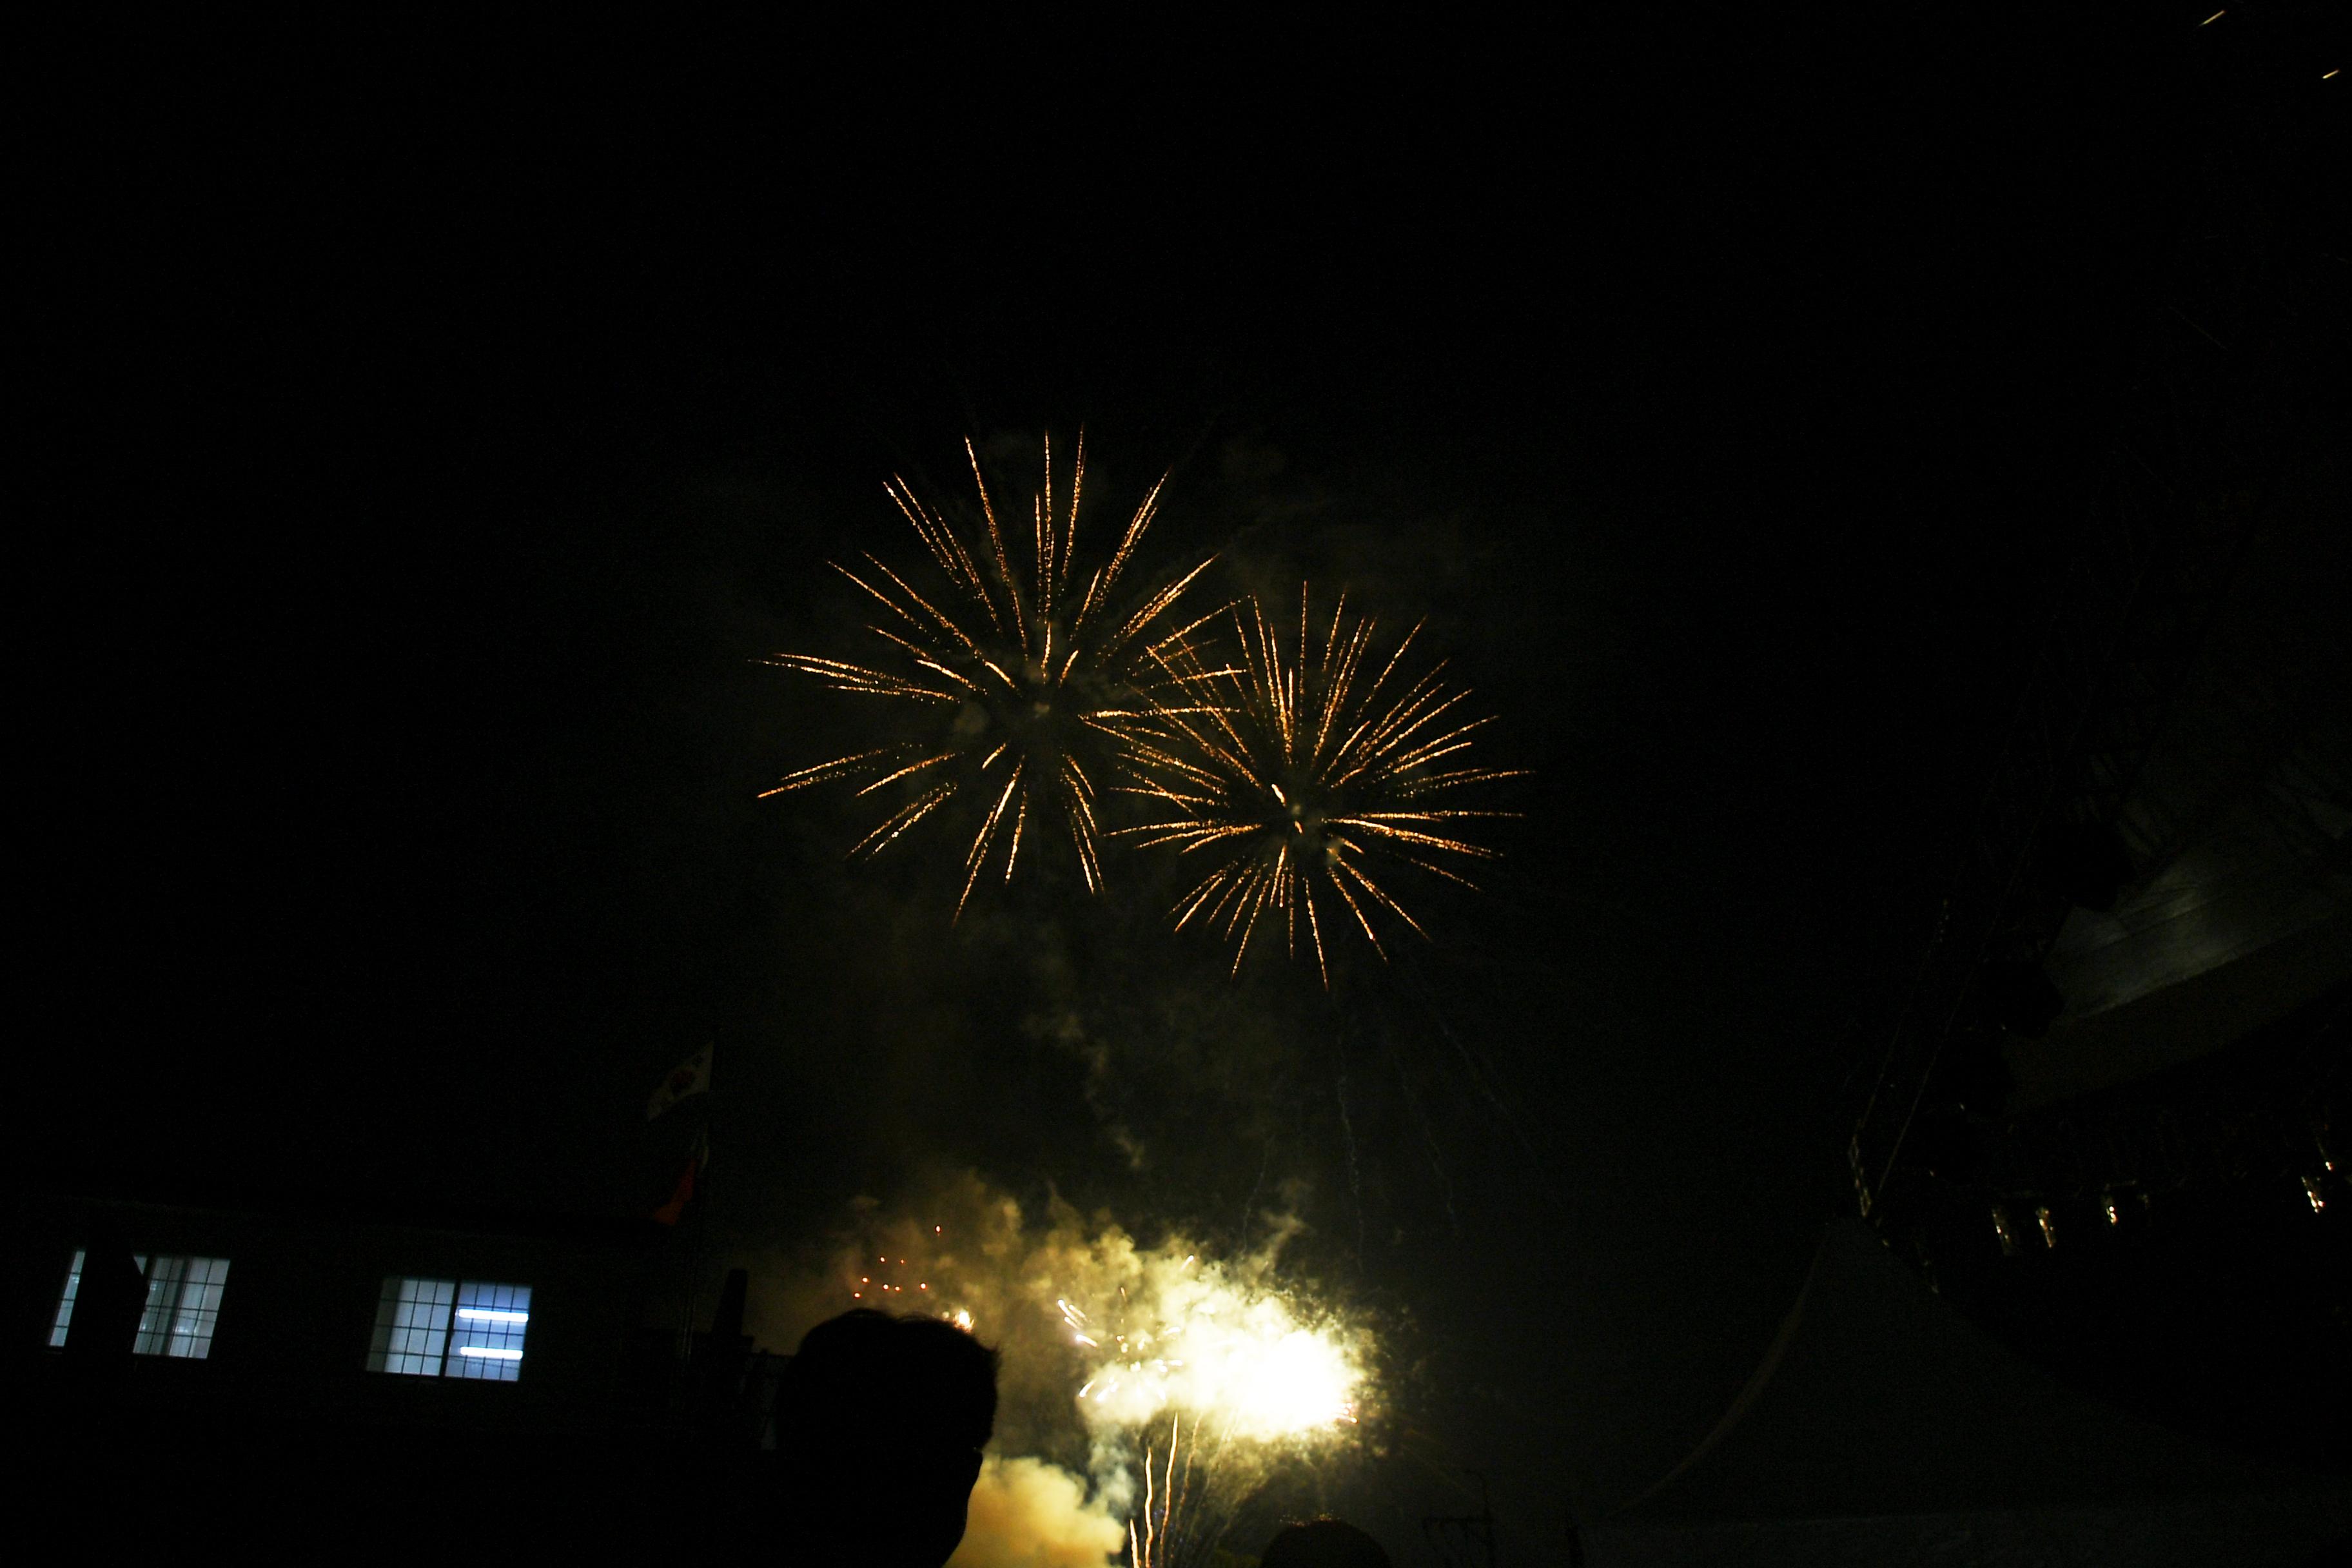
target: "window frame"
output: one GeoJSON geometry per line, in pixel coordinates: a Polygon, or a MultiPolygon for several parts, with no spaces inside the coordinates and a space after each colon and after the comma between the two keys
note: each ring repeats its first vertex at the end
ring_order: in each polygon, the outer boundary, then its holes
{"type": "MultiPolygon", "coordinates": [[[[130,1352],[134,1355],[169,1361],[208,1361],[216,1336],[233,1259],[219,1256],[157,1251],[132,1253],[145,1289],[130,1352]]],[[[52,1351],[63,1351],[68,1343],[82,1277],[87,1269],[88,1247],[75,1247],[50,1322],[46,1346],[52,1351]]]]}
{"type": "Polygon", "coordinates": [[[70,1334],[70,1327],[88,1251],[87,1247],[75,1247],[70,1257],[66,1279],[53,1312],[47,1344],[48,1349],[60,1351],[65,1348],[70,1334]]]}
{"type": "Polygon", "coordinates": [[[535,1288],[527,1284],[434,1275],[389,1274],[383,1277],[365,1369],[380,1375],[505,1383],[520,1382],[535,1288]]]}
{"type": "Polygon", "coordinates": [[[132,1344],[133,1353],[170,1360],[208,1360],[215,1334],[232,1260],[222,1257],[157,1253],[142,1258],[142,1274],[147,1282],[147,1294],[132,1344]]]}

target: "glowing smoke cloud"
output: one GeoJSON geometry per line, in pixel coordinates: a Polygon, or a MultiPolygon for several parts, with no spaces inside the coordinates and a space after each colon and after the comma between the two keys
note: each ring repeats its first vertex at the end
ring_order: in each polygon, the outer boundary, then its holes
{"type": "Polygon", "coordinates": [[[1089,1500],[1084,1479],[1044,1460],[1024,1457],[1007,1459],[992,1454],[986,1460],[971,1500],[966,1534],[947,1568],[1102,1568],[1127,1544],[1126,1530],[1097,1500],[1089,1500]]]}
{"type": "MultiPolygon", "coordinates": [[[[1280,1452],[1303,1453],[1354,1420],[1361,1377],[1354,1340],[1328,1325],[1308,1327],[1292,1299],[1273,1289],[1265,1277],[1271,1253],[1233,1272],[1170,1246],[1139,1255],[1125,1245],[1113,1279],[1096,1279],[1092,1310],[1066,1295],[1055,1302],[1074,1345],[1082,1349],[1091,1373],[1076,1399],[1104,1458],[1115,1458],[1123,1485],[1116,1490],[1129,1518],[1129,1557],[1136,1568],[1193,1561],[1212,1548],[1240,1502],[1280,1452]]],[[[1101,1243],[1126,1244],[1124,1233],[1107,1233],[1101,1243]]]]}
{"type": "Polygon", "coordinates": [[[976,1502],[961,1563],[1021,1563],[1021,1542],[1047,1538],[1099,1547],[1108,1521],[1137,1565],[1203,1561],[1218,1532],[1280,1464],[1311,1463],[1346,1439],[1369,1395],[1370,1335],[1307,1300],[1275,1267],[1290,1228],[1242,1259],[1218,1260],[1181,1236],[1143,1247],[1121,1226],[1055,1205],[1042,1233],[1009,1201],[967,1175],[918,1214],[886,1215],[871,1204],[834,1267],[826,1300],[806,1299],[793,1331],[848,1306],[929,1311],[966,1326],[1003,1353],[997,1452],[1023,1457],[1000,1465],[987,1503],[976,1502]],[[1082,1468],[1091,1485],[1083,1494],[1073,1473],[1082,1468]]]}

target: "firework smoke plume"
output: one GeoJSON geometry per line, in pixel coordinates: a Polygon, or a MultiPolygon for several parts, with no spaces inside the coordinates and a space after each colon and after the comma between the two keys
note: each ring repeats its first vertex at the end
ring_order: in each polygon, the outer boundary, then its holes
{"type": "Polygon", "coordinates": [[[1311,1464],[1347,1439],[1368,1396],[1369,1334],[1316,1304],[1279,1275],[1276,1259],[1296,1227],[1281,1227],[1246,1258],[1221,1261],[1180,1234],[1141,1246],[1123,1226],[1053,1202],[1042,1227],[1027,1221],[1019,1205],[967,1173],[924,1204],[889,1210],[861,1199],[847,1239],[821,1282],[801,1277],[788,1316],[771,1331],[786,1343],[821,1318],[856,1305],[931,1312],[966,1327],[1003,1353],[995,1462],[976,1499],[961,1563],[1102,1562],[1102,1557],[1021,1557],[1029,1543],[1052,1540],[1057,1552],[1122,1549],[1135,1564],[1202,1562],[1225,1522],[1280,1464],[1311,1464]]]}

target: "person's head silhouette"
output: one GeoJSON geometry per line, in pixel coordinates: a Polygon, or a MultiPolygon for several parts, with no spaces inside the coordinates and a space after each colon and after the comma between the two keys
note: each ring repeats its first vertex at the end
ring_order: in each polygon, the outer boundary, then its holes
{"type": "Polygon", "coordinates": [[[1307,1521],[1288,1524],[1273,1538],[1261,1556],[1261,1568],[1391,1568],[1391,1560],[1376,1541],[1360,1529],[1328,1515],[1307,1521]]]}
{"type": "Polygon", "coordinates": [[[964,1534],[969,1500],[993,1426],[997,1355],[967,1332],[942,1320],[858,1310],[821,1323],[807,1333],[779,1384],[776,1409],[777,1450],[789,1496],[789,1529],[808,1558],[896,1568],[940,1568],[964,1534]]]}

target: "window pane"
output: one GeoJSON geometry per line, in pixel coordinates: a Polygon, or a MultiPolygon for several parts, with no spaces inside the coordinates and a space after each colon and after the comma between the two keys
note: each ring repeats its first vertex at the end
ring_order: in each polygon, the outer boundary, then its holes
{"type": "Polygon", "coordinates": [[[179,1256],[157,1256],[147,1261],[147,1295],[133,1346],[135,1353],[151,1355],[163,1353],[169,1340],[169,1328],[188,1259],[179,1256]]]}
{"type": "Polygon", "coordinates": [[[171,1326],[167,1355],[196,1359],[208,1358],[230,1261],[220,1258],[188,1258],[171,1326]]]}
{"type": "Polygon", "coordinates": [[[147,1276],[147,1295],[133,1348],[136,1353],[202,1359],[208,1355],[229,1266],[229,1259],[161,1255],[141,1259],[147,1276]]]}
{"type": "Polygon", "coordinates": [[[435,1375],[441,1372],[456,1286],[454,1281],[395,1276],[385,1278],[367,1368],[372,1371],[413,1375],[435,1375]]]}
{"type": "Polygon", "coordinates": [[[68,1273],[55,1317],[47,1342],[50,1348],[62,1348],[66,1342],[86,1256],[86,1250],[78,1248],[73,1254],[68,1273]]]}
{"type": "Polygon", "coordinates": [[[446,1370],[449,1376],[514,1382],[518,1377],[530,1316],[530,1287],[468,1281],[464,1283],[457,1296],[456,1321],[446,1370]]]}

